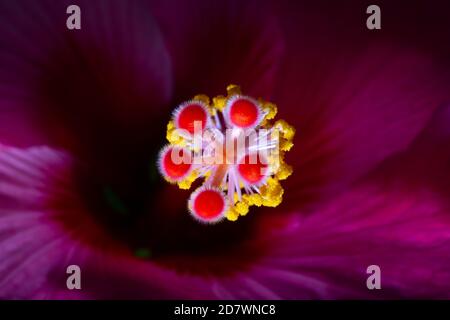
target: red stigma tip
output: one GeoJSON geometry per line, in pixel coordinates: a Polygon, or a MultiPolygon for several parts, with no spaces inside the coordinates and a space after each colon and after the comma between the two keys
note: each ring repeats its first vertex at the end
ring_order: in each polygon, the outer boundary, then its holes
{"type": "Polygon", "coordinates": [[[207,108],[201,101],[190,101],[180,105],[175,114],[175,123],[177,128],[187,130],[190,134],[194,134],[195,126],[195,122],[200,122],[202,131],[206,127],[209,117],[208,113],[207,108]]]}
{"type": "Polygon", "coordinates": [[[188,175],[191,170],[192,166],[192,156],[191,152],[184,148],[178,147],[166,147],[160,152],[159,167],[160,171],[164,177],[172,181],[179,181],[188,175]]]}
{"type": "Polygon", "coordinates": [[[208,223],[212,223],[217,222],[223,218],[226,210],[226,201],[224,195],[219,190],[213,189],[204,188],[200,188],[192,194],[189,203],[189,207],[192,215],[197,219],[202,222],[208,223]]]}
{"type": "Polygon", "coordinates": [[[268,173],[268,164],[266,160],[262,161],[262,156],[255,153],[256,154],[247,155],[242,158],[238,165],[238,172],[240,177],[245,181],[250,184],[258,184],[262,182],[267,177],[268,173]]]}
{"type": "Polygon", "coordinates": [[[236,127],[245,129],[250,128],[257,126],[260,122],[262,118],[262,113],[260,108],[257,102],[250,98],[237,96],[236,98],[230,100],[227,106],[226,114],[230,124],[236,127]]]}

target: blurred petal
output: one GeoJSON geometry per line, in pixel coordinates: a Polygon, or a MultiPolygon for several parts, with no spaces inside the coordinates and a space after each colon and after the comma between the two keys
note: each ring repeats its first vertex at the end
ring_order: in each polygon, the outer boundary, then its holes
{"type": "Polygon", "coordinates": [[[26,149],[0,147],[0,296],[12,298],[247,298],[448,297],[449,193],[448,110],[441,111],[419,139],[414,140],[439,105],[448,100],[448,67],[441,59],[447,53],[434,46],[436,24],[422,28],[433,36],[418,35],[419,45],[409,43],[404,29],[394,25],[391,32],[369,37],[360,20],[346,19],[346,9],[353,14],[359,7],[327,5],[325,9],[315,4],[281,10],[282,31],[267,2],[192,3],[151,4],[165,38],[165,43],[143,0],[82,2],[83,26],[81,31],[65,31],[65,3],[21,1],[0,4],[0,43],[12,45],[0,47],[0,140],[12,144],[27,145],[49,140],[72,151],[88,163],[87,177],[81,176],[69,155],[42,146],[26,149]],[[160,190],[155,178],[150,183],[146,174],[157,134],[168,111],[163,107],[172,98],[169,53],[175,60],[175,101],[199,92],[218,93],[228,82],[239,82],[247,93],[267,97],[275,86],[280,113],[300,129],[294,155],[297,179],[288,179],[284,204],[279,209],[244,217],[237,226],[230,224],[206,231],[176,216],[185,209],[170,191],[160,190]],[[111,186],[112,193],[134,206],[136,216],[118,219],[125,236],[135,233],[154,245],[159,257],[141,261],[105,224],[118,222],[102,206],[106,200],[98,196],[104,186],[111,186]],[[66,266],[71,264],[81,265],[84,280],[81,293],[65,289],[66,266]],[[382,292],[371,292],[365,286],[367,265],[378,264],[382,269],[382,292]],[[350,184],[352,188],[330,203],[322,201],[306,216],[302,202],[345,190],[350,184]],[[282,30],[287,35],[288,53],[280,74],[276,73],[283,49],[282,30]],[[84,177],[98,189],[77,185],[84,177]],[[382,162],[380,169],[355,183],[382,162]],[[406,149],[415,140],[413,147],[403,154],[392,156],[406,149]],[[111,179],[101,179],[104,170],[111,179]]]}
{"type": "Polygon", "coordinates": [[[0,298],[81,298],[85,299],[98,298],[148,298],[185,297],[190,296],[207,298],[205,291],[207,287],[193,277],[180,276],[132,256],[127,249],[110,237],[86,210],[74,187],[72,159],[67,154],[44,147],[35,147],[28,149],[20,149],[8,147],[0,147],[0,298]],[[66,268],[73,264],[80,266],[82,274],[82,290],[68,290],[66,286],[66,268]],[[191,292],[194,285],[196,291],[191,292]]]}
{"type": "Polygon", "coordinates": [[[0,6],[0,102],[0,138],[3,143],[27,145],[48,141],[80,151],[101,148],[111,148],[111,140],[119,148],[125,139],[148,139],[149,121],[161,116],[161,108],[171,95],[171,74],[169,57],[157,26],[145,1],[136,0],[126,1],[109,0],[89,1],[76,1],[81,10],[81,30],[67,30],[66,25],[66,8],[73,3],[69,1],[37,1],[19,0],[15,1],[3,1],[0,6]]]}
{"type": "MultiPolygon", "coordinates": [[[[293,123],[298,129],[296,145],[289,156],[295,168],[294,176],[286,182],[287,188],[296,190],[287,193],[286,200],[292,203],[292,207],[315,201],[319,202],[337,194],[389,156],[405,149],[428,122],[435,109],[450,100],[450,70],[447,59],[442,60],[450,51],[442,39],[448,31],[448,18],[445,25],[434,23],[427,24],[414,14],[430,4],[416,3],[408,7],[408,13],[398,16],[400,3],[382,3],[382,31],[368,31],[365,25],[365,6],[355,1],[354,5],[342,6],[338,3],[318,3],[290,3],[280,7],[288,55],[284,61],[275,101],[279,105],[280,114],[293,123]],[[411,17],[410,26],[420,22],[423,27],[417,30],[403,27],[406,17],[411,17]]],[[[427,10],[424,10],[424,17],[428,19],[427,10]]]]}
{"type": "Polygon", "coordinates": [[[48,223],[50,213],[42,210],[50,187],[47,183],[58,176],[61,166],[69,160],[62,154],[56,153],[45,148],[35,149],[24,152],[18,149],[0,147],[0,268],[0,295],[5,298],[21,298],[33,296],[37,290],[48,281],[48,276],[52,268],[70,247],[68,234],[59,234],[53,224],[48,223]]]}
{"type": "Polygon", "coordinates": [[[220,293],[231,298],[300,298],[304,299],[321,298],[450,298],[450,292],[450,254],[448,250],[450,243],[450,132],[450,108],[442,108],[435,115],[433,120],[407,152],[388,159],[374,172],[320,210],[306,217],[302,215],[291,216],[290,229],[276,237],[268,237],[273,251],[247,274],[227,282],[221,281],[220,293]],[[365,280],[370,276],[365,272],[369,265],[378,265],[381,269],[381,290],[368,291],[365,280]]]}
{"type": "MultiPolygon", "coordinates": [[[[74,161],[68,154],[45,147],[35,147],[24,149],[0,146],[0,297],[8,298],[59,299],[125,299],[138,298],[143,299],[188,298],[213,299],[213,281],[217,274],[228,268],[228,273],[234,273],[239,266],[232,258],[245,261],[253,252],[242,253],[242,249],[237,248],[233,253],[219,252],[214,256],[173,254],[159,257],[138,258],[130,247],[109,229],[107,224],[91,209],[80,192],[78,183],[79,174],[74,161]],[[68,290],[66,286],[66,268],[70,265],[77,265],[81,268],[82,290],[68,290]],[[188,271],[187,265],[191,263],[194,270],[188,271]]],[[[183,242],[186,235],[174,233],[170,237],[162,234],[168,228],[161,224],[160,241],[178,239],[178,247],[191,245],[183,242]]],[[[128,226],[121,226],[128,233],[136,232],[128,226]]],[[[155,237],[150,231],[145,231],[146,237],[155,237]]],[[[116,218],[110,215],[109,223],[116,218]]]]}
{"type": "Polygon", "coordinates": [[[4,297],[63,298],[224,298],[230,299],[327,298],[391,298],[418,297],[439,298],[448,297],[450,275],[447,269],[450,258],[447,248],[450,244],[450,176],[450,151],[447,147],[450,141],[450,107],[440,111],[429,126],[406,153],[389,159],[368,177],[321,210],[307,217],[298,214],[282,217],[263,214],[258,225],[260,229],[251,242],[251,248],[269,247],[269,251],[252,265],[228,275],[204,276],[175,272],[149,261],[141,261],[130,255],[128,250],[107,235],[86,211],[73,186],[72,162],[67,155],[44,147],[38,147],[24,150],[4,147],[0,150],[0,251],[4,258],[0,259],[0,291],[4,297]],[[82,267],[84,288],[80,293],[67,291],[65,287],[65,268],[72,263],[82,267]],[[365,285],[367,265],[378,264],[382,271],[382,292],[368,291],[365,285]],[[279,225],[284,218],[286,223],[279,225]]]}
{"type": "Polygon", "coordinates": [[[242,86],[243,91],[251,95],[269,98],[275,84],[278,67],[284,50],[282,34],[269,1],[214,1],[196,0],[194,1],[152,1],[154,11],[163,33],[174,64],[176,100],[181,100],[199,93],[213,95],[224,93],[224,89],[228,84],[235,83],[242,86]]]}

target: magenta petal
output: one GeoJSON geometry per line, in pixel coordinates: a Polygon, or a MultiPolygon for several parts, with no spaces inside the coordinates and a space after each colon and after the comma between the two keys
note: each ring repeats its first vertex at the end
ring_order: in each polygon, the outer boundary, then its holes
{"type": "Polygon", "coordinates": [[[77,1],[82,13],[81,30],[67,30],[66,25],[66,8],[73,3],[69,1],[37,1],[20,0],[2,2],[0,6],[0,77],[0,136],[3,143],[27,145],[50,140],[66,147],[77,148],[89,146],[93,137],[108,142],[117,131],[132,128],[127,133],[139,135],[150,119],[163,113],[162,107],[171,96],[171,73],[169,57],[159,30],[145,1],[77,1]],[[41,131],[37,137],[28,137],[32,129],[41,131]]]}
{"type": "Polygon", "coordinates": [[[435,115],[432,121],[406,152],[388,159],[377,170],[327,205],[308,216],[298,215],[292,218],[289,230],[279,236],[268,239],[273,249],[270,255],[245,277],[229,282],[223,282],[219,292],[231,298],[343,298],[450,298],[450,254],[448,250],[450,243],[450,146],[450,108],[442,108],[435,115]],[[367,268],[371,265],[378,265],[381,269],[381,290],[369,291],[366,286],[367,268]]]}
{"type": "Polygon", "coordinates": [[[254,247],[269,246],[270,250],[257,263],[227,277],[202,277],[166,270],[150,262],[143,262],[131,256],[118,244],[109,238],[82,213],[82,203],[77,201],[70,187],[71,160],[67,155],[45,148],[20,149],[2,148],[0,154],[0,202],[1,206],[0,229],[2,254],[0,268],[0,289],[5,297],[62,298],[227,298],[262,299],[295,298],[393,298],[411,297],[448,298],[450,275],[447,269],[450,259],[447,249],[450,243],[449,169],[450,151],[441,148],[450,143],[450,110],[444,108],[405,154],[390,159],[376,171],[322,209],[308,216],[292,215],[282,229],[264,228],[264,222],[281,218],[270,215],[261,215],[261,232],[251,241],[254,247]],[[68,264],[80,264],[85,275],[85,289],[80,294],[69,292],[64,288],[65,268],[68,264]],[[366,287],[366,268],[373,264],[380,265],[382,272],[382,291],[369,291],[366,287]],[[75,202],[63,201],[59,210],[49,210],[49,194],[75,202]],[[91,232],[95,232],[96,244],[82,241],[91,232]],[[74,222],[69,229],[60,227],[63,220],[74,222]],[[24,285],[24,279],[33,271],[33,280],[24,285]],[[77,214],[76,219],[70,219],[70,214],[77,214]]]}
{"type": "Polygon", "coordinates": [[[114,240],[109,237],[84,209],[72,185],[72,160],[67,154],[45,147],[35,147],[28,149],[20,149],[0,146],[0,297],[5,298],[47,299],[52,298],[149,298],[188,297],[207,298],[210,294],[208,281],[192,277],[182,276],[136,258],[114,240]],[[82,291],[69,291],[66,286],[66,267],[73,264],[80,266],[82,273],[82,291]]]}
{"type": "MultiPolygon", "coordinates": [[[[435,109],[450,99],[449,87],[450,82],[448,62],[442,59],[447,46],[437,39],[437,34],[443,36],[449,29],[448,24],[441,29],[434,24],[424,24],[422,29],[406,31],[400,24],[405,21],[392,16],[391,10],[397,10],[396,4],[383,6],[383,20],[390,25],[379,32],[370,32],[365,28],[361,5],[341,6],[337,3],[324,5],[293,4],[282,9],[284,32],[287,36],[286,44],[287,56],[284,61],[275,102],[279,104],[280,115],[294,124],[298,130],[296,145],[288,156],[296,169],[293,177],[286,182],[287,186],[296,190],[287,194],[293,202],[319,200],[343,190],[350,184],[365,174],[386,158],[405,149],[428,122],[435,109]],[[410,39],[417,32],[419,41],[410,39]]],[[[417,9],[413,4],[413,11],[417,9]]]]}
{"type": "Polygon", "coordinates": [[[269,98],[275,84],[278,67],[284,50],[283,43],[283,37],[272,7],[268,1],[215,1],[195,0],[193,1],[153,1],[153,8],[163,33],[174,64],[176,99],[181,100],[199,93],[214,95],[224,93],[225,87],[229,84],[239,84],[247,94],[269,98]]]}
{"type": "Polygon", "coordinates": [[[49,187],[46,183],[54,178],[62,164],[67,163],[67,158],[62,154],[54,152],[46,148],[37,148],[24,152],[18,149],[11,149],[0,146],[0,267],[0,295],[4,298],[21,298],[32,297],[47,283],[49,273],[54,265],[65,255],[66,249],[70,248],[68,239],[68,235],[61,234],[51,223],[47,223],[50,213],[42,210],[49,187]]]}
{"type": "Polygon", "coordinates": [[[74,162],[68,154],[45,147],[35,147],[24,149],[0,146],[0,298],[41,299],[126,299],[135,298],[144,299],[191,298],[206,299],[213,298],[213,279],[174,271],[159,265],[150,260],[143,260],[134,256],[131,250],[111,236],[86,208],[75,187],[74,162]],[[66,268],[72,264],[80,266],[82,273],[82,290],[68,290],[66,286],[66,268]]]}

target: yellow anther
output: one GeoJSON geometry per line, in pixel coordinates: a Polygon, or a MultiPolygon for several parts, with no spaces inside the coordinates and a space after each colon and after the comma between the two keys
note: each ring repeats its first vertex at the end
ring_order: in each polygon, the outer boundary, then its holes
{"type": "Polygon", "coordinates": [[[266,112],[265,119],[265,120],[269,120],[274,119],[278,111],[277,107],[275,104],[268,102],[262,102],[260,101],[263,107],[263,111],[266,112]]]}
{"type": "Polygon", "coordinates": [[[200,95],[196,95],[193,99],[193,100],[197,100],[202,102],[206,104],[207,105],[211,104],[210,103],[210,98],[207,96],[203,94],[198,94],[200,95]]]}
{"type": "Polygon", "coordinates": [[[278,129],[282,134],[282,137],[287,140],[290,141],[292,141],[295,135],[296,130],[295,129],[294,127],[290,125],[284,120],[279,120],[275,122],[274,127],[278,129]]]}
{"type": "Polygon", "coordinates": [[[239,217],[239,213],[235,211],[233,207],[232,207],[230,208],[229,208],[225,215],[228,220],[231,221],[236,221],[238,218],[239,217]]]}
{"type": "Polygon", "coordinates": [[[233,84],[231,84],[227,86],[227,92],[229,97],[235,95],[240,95],[241,93],[241,91],[240,86],[233,84]]]}
{"type": "Polygon", "coordinates": [[[218,96],[213,98],[213,108],[214,108],[220,111],[223,111],[224,107],[225,108],[227,100],[227,98],[223,96],[218,96]]]}
{"type": "Polygon", "coordinates": [[[173,121],[169,121],[169,122],[167,125],[167,131],[166,138],[171,144],[179,146],[185,146],[186,144],[186,142],[184,138],[179,135],[173,121]]]}
{"type": "Polygon", "coordinates": [[[254,194],[245,194],[242,196],[243,200],[249,204],[250,206],[254,205],[259,207],[260,206],[263,204],[263,200],[260,194],[256,194],[256,193],[254,194]]]}
{"type": "Polygon", "coordinates": [[[284,139],[280,139],[280,144],[279,142],[280,150],[281,150],[286,152],[290,150],[293,146],[293,142],[290,140],[284,139]]]}
{"type": "Polygon", "coordinates": [[[276,178],[269,178],[266,185],[265,185],[260,188],[260,192],[263,200],[263,204],[264,206],[275,207],[279,205],[282,201],[282,196],[284,192],[284,191],[280,184],[276,178]]]}
{"type": "Polygon", "coordinates": [[[235,211],[239,213],[240,215],[244,216],[248,213],[249,209],[249,205],[247,203],[243,202],[237,202],[235,206],[235,211]]]}
{"type": "Polygon", "coordinates": [[[177,183],[179,188],[182,189],[186,190],[190,189],[191,186],[194,181],[198,178],[198,175],[194,170],[190,175],[181,181],[180,181],[177,183]]]}
{"type": "Polygon", "coordinates": [[[293,172],[293,170],[292,166],[289,165],[283,162],[281,162],[278,170],[276,173],[276,177],[280,180],[284,180],[288,178],[293,172]]]}

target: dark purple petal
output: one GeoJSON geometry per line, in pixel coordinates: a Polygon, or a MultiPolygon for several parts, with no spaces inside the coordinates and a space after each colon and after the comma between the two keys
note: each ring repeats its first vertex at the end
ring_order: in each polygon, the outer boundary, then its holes
{"type": "Polygon", "coordinates": [[[298,132],[295,146],[288,156],[295,168],[294,176],[286,182],[288,190],[286,198],[294,207],[313,201],[318,202],[343,190],[350,184],[368,172],[387,157],[405,149],[428,122],[435,109],[450,99],[450,69],[447,60],[442,59],[450,50],[442,40],[449,29],[439,14],[434,23],[424,23],[419,17],[419,12],[423,11],[425,21],[429,20],[429,10],[421,9],[429,4],[419,3],[410,6],[406,13],[399,9],[402,4],[382,3],[382,29],[378,31],[368,31],[365,25],[365,7],[359,1],[345,7],[338,3],[321,2],[313,4],[290,2],[279,7],[286,39],[287,56],[281,70],[275,102],[279,105],[280,115],[294,124],[298,132]],[[410,25],[421,24],[420,28],[405,28],[406,20],[410,25]]]}
{"type": "Polygon", "coordinates": [[[175,87],[175,101],[183,100],[196,94],[203,93],[210,95],[223,94],[227,85],[232,83],[240,85],[247,94],[269,98],[275,84],[277,71],[284,51],[283,38],[278,22],[273,13],[273,7],[269,1],[213,1],[197,0],[193,1],[152,1],[153,9],[164,36],[173,62],[175,87]]]}
{"type": "Polygon", "coordinates": [[[442,108],[435,115],[432,121],[406,152],[388,159],[366,178],[320,209],[308,216],[296,214],[291,217],[290,228],[277,236],[266,238],[272,249],[265,259],[243,278],[237,277],[229,282],[223,281],[220,292],[228,298],[300,298],[304,299],[323,298],[449,298],[450,274],[448,267],[450,260],[448,249],[450,242],[450,139],[450,108],[442,108]],[[381,291],[371,291],[366,288],[367,268],[371,265],[378,265],[381,269],[381,291]]]}
{"type": "MultiPolygon", "coordinates": [[[[191,220],[185,209],[186,202],[181,200],[184,210],[178,210],[179,202],[167,188],[156,193],[162,203],[150,204],[150,208],[159,216],[137,220],[137,225],[130,224],[131,213],[107,210],[97,190],[80,189],[80,166],[66,153],[46,147],[35,147],[24,149],[0,146],[0,296],[7,298],[59,299],[64,298],[100,299],[119,298],[213,298],[213,286],[216,277],[223,278],[245,269],[248,264],[247,260],[254,262],[264,248],[252,243],[243,242],[231,251],[223,241],[234,229],[234,239],[228,239],[229,243],[238,242],[240,237],[237,232],[247,225],[243,224],[232,229],[233,224],[223,225],[222,229],[213,229],[201,226],[191,220]],[[73,264],[80,266],[82,273],[82,291],[69,291],[66,286],[66,267],[73,264]],[[135,253],[139,248],[134,240],[143,240],[143,248],[149,251],[149,257],[140,257],[135,253]],[[96,194],[96,207],[89,202],[86,191],[96,194]],[[218,251],[203,254],[215,245],[218,251]],[[183,214],[184,220],[177,214],[183,214]]],[[[94,185],[94,178],[87,180],[94,185]]]]}
{"type": "Polygon", "coordinates": [[[119,148],[127,141],[148,138],[153,127],[148,125],[164,112],[163,108],[171,94],[171,68],[169,58],[161,35],[148,7],[144,1],[135,0],[129,1],[78,1],[81,11],[81,30],[67,30],[66,25],[66,8],[73,2],[67,1],[19,1],[3,1],[0,7],[0,110],[2,123],[0,134],[1,141],[24,145],[47,141],[79,151],[95,152],[97,148],[111,148],[112,141],[119,148]],[[29,136],[33,129],[37,131],[36,136],[29,136]]]}
{"type": "Polygon", "coordinates": [[[362,17],[365,8],[334,5],[281,6],[277,21],[269,3],[203,2],[152,4],[150,11],[143,1],[109,1],[81,2],[84,17],[82,31],[65,31],[65,3],[20,1],[0,5],[0,120],[0,142],[29,146],[45,140],[68,149],[82,161],[76,162],[66,153],[43,147],[25,149],[0,147],[0,296],[12,298],[249,298],[448,297],[449,194],[448,109],[438,114],[420,138],[415,140],[437,107],[448,100],[448,64],[440,59],[449,51],[436,41],[439,23],[422,27],[431,37],[417,34],[418,44],[412,42],[411,32],[387,19],[391,31],[368,35],[362,17]],[[169,111],[168,102],[182,101],[196,93],[218,94],[231,81],[242,85],[245,92],[269,98],[276,83],[275,100],[282,115],[300,130],[291,158],[295,168],[294,177],[286,182],[285,203],[276,210],[256,211],[235,224],[229,223],[213,228],[195,225],[185,213],[185,202],[173,188],[160,188],[157,179],[146,174],[151,157],[169,111]],[[81,265],[85,282],[82,293],[66,291],[64,270],[69,263],[81,265]],[[369,264],[381,265],[383,290],[381,294],[367,291],[365,270],[369,264]],[[138,260],[133,251],[143,243],[155,256],[138,260]],[[287,35],[287,56],[280,73],[276,73],[283,51],[283,35],[287,35]],[[321,199],[308,216],[302,208],[305,200],[321,199]],[[328,204],[323,196],[346,190],[352,188],[328,204]],[[174,89],[172,97],[169,55],[174,59],[174,89]],[[381,162],[382,166],[368,177],[364,176],[381,162]],[[164,42],[151,14],[161,26],[164,42]]]}
{"type": "Polygon", "coordinates": [[[154,261],[141,261],[130,255],[120,243],[111,239],[84,209],[73,188],[72,162],[67,155],[44,147],[23,150],[3,147],[0,152],[1,252],[9,258],[0,260],[0,286],[2,294],[7,297],[64,298],[115,298],[119,297],[176,298],[368,298],[443,298],[448,297],[450,276],[447,267],[449,263],[448,247],[450,243],[450,194],[449,108],[443,108],[407,152],[384,161],[380,168],[322,209],[307,217],[297,214],[281,217],[261,212],[259,229],[250,246],[255,249],[266,247],[266,254],[255,263],[228,276],[203,276],[170,271],[154,261]],[[64,287],[65,269],[68,264],[79,264],[84,271],[86,286],[81,295],[67,292],[64,287]],[[373,264],[380,265],[382,272],[382,292],[369,291],[366,287],[366,267],[373,264]],[[27,278],[33,272],[32,282],[27,278]]]}
{"type": "Polygon", "coordinates": [[[72,158],[66,154],[46,147],[35,147],[27,149],[21,149],[0,146],[0,297],[11,298],[59,299],[64,298],[133,298],[195,297],[208,298],[208,281],[180,275],[147,261],[137,259],[122,244],[111,238],[86,209],[76,191],[72,158]],[[72,264],[80,266],[82,273],[82,291],[69,291],[66,286],[66,268],[72,264]]]}

